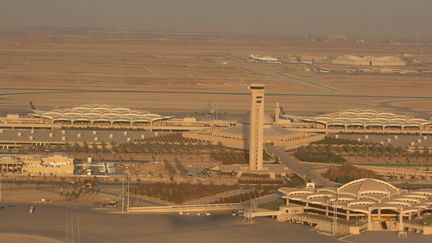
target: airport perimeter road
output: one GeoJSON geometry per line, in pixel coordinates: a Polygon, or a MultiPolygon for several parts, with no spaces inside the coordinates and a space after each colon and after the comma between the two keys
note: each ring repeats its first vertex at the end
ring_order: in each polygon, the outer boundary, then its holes
{"type": "Polygon", "coordinates": [[[298,174],[305,176],[306,178],[307,179],[315,182],[317,186],[327,187],[336,186],[337,186],[337,184],[328,180],[318,173],[312,170],[312,167],[308,165],[299,163],[294,157],[286,154],[285,153],[282,149],[272,146],[266,146],[266,149],[269,153],[274,155],[280,158],[280,160],[288,165],[288,167],[298,174]]]}

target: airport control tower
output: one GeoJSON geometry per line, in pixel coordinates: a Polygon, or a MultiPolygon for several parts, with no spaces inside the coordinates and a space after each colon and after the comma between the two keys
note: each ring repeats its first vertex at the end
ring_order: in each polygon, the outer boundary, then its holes
{"type": "Polygon", "coordinates": [[[250,133],[249,142],[249,169],[257,171],[263,169],[263,155],[264,121],[264,84],[251,84],[249,88],[251,92],[250,118],[250,128],[249,135],[250,133]]]}

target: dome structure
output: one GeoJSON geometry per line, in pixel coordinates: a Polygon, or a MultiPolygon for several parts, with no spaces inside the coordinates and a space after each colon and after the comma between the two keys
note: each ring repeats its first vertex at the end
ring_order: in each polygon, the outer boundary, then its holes
{"type": "MultiPolygon", "coordinates": [[[[280,188],[279,190],[290,203],[301,205],[306,205],[306,203],[311,203],[322,206],[333,207],[336,203],[338,208],[355,213],[362,213],[367,214],[377,209],[398,211],[402,208],[405,213],[409,213],[427,211],[432,211],[432,189],[425,189],[410,191],[398,188],[389,183],[382,180],[369,178],[361,178],[347,183],[337,188],[321,188],[317,189],[313,188],[296,189],[290,188],[280,188]]],[[[314,210],[321,210],[322,208],[314,208],[314,210]]]]}
{"type": "Polygon", "coordinates": [[[369,194],[374,195],[392,196],[400,193],[399,189],[389,183],[381,180],[369,178],[364,178],[362,179],[354,180],[338,188],[338,194],[345,194],[357,197],[365,196],[369,194]]]}

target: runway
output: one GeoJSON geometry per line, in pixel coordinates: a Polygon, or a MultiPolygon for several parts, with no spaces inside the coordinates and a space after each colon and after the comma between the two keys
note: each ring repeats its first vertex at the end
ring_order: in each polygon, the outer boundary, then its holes
{"type": "MultiPolygon", "coordinates": [[[[3,88],[0,91],[0,101],[3,113],[16,113],[25,114],[31,112],[28,103],[31,99],[38,109],[45,110],[68,107],[89,103],[113,104],[139,110],[146,110],[165,115],[194,116],[200,113],[208,112],[210,103],[215,112],[219,114],[219,118],[232,116],[237,117],[248,110],[248,99],[249,93],[246,89],[242,91],[234,90],[223,90],[151,89],[86,89],[64,88],[25,88],[21,89],[3,88]]],[[[432,114],[427,105],[432,101],[432,96],[393,95],[389,94],[379,95],[363,93],[351,93],[333,92],[329,93],[319,92],[290,92],[266,91],[266,112],[272,112],[274,104],[277,100],[290,114],[301,115],[313,115],[340,110],[356,108],[380,109],[417,115],[421,118],[429,118],[432,114]]]]}

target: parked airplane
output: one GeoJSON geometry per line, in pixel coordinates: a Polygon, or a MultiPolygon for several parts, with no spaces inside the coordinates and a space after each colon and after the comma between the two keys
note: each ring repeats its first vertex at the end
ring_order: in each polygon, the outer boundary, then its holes
{"type": "Polygon", "coordinates": [[[251,54],[250,53],[249,60],[260,62],[263,62],[273,64],[279,64],[282,62],[277,58],[269,56],[262,56],[251,54]]]}
{"type": "Polygon", "coordinates": [[[281,105],[280,107],[280,117],[282,117],[284,119],[288,119],[294,121],[301,121],[306,119],[308,118],[304,116],[300,116],[288,114],[288,113],[281,105]]]}
{"type": "Polygon", "coordinates": [[[29,101],[29,104],[32,112],[34,112],[36,114],[41,114],[45,112],[45,111],[38,110],[35,105],[34,105],[32,101],[29,101]]]}

